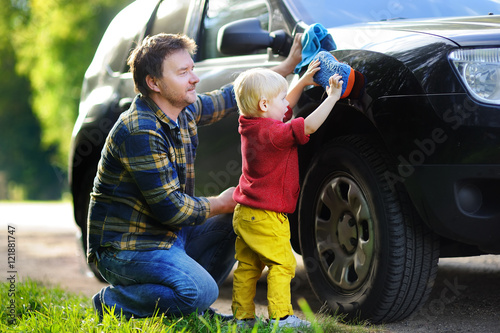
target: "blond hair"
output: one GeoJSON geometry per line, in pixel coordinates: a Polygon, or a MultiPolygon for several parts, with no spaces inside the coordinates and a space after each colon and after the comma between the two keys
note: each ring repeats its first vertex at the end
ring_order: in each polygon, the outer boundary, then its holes
{"type": "Polygon", "coordinates": [[[241,115],[249,117],[256,117],[261,115],[259,104],[260,100],[265,99],[269,100],[274,98],[284,91],[286,92],[288,88],[288,83],[284,77],[269,69],[259,68],[255,68],[243,72],[237,77],[234,83],[234,90],[237,103],[241,115]]]}

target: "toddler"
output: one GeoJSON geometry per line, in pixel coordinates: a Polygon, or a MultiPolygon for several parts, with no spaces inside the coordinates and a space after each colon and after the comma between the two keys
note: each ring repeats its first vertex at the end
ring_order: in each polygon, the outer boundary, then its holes
{"type": "Polygon", "coordinates": [[[331,76],[326,91],[328,96],[317,109],[305,118],[296,118],[287,123],[292,114],[291,109],[297,102],[304,88],[308,85],[317,85],[313,80],[314,74],[319,71],[319,60],[310,63],[307,71],[287,95],[288,84],[285,78],[268,69],[251,69],[240,74],[235,81],[234,90],[240,114],[239,121],[239,132],[241,136],[242,160],[242,175],[233,196],[234,200],[238,203],[234,211],[233,226],[237,237],[235,246],[238,265],[234,273],[232,309],[234,315],[241,326],[255,319],[255,307],[254,300],[257,281],[266,265],[268,269],[267,284],[268,312],[271,326],[277,321],[279,326],[297,327],[311,324],[293,315],[291,300],[290,283],[295,274],[296,262],[290,243],[290,231],[287,213],[294,213],[299,192],[298,145],[307,143],[310,135],[316,131],[325,120],[340,97],[343,82],[338,74],[331,76]]]}

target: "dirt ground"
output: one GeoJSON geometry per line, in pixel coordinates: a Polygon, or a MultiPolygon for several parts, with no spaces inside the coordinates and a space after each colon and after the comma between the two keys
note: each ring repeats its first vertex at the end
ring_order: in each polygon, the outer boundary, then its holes
{"type": "MultiPolygon", "coordinates": [[[[87,268],[77,237],[78,230],[73,221],[72,214],[72,207],[70,203],[13,203],[0,203],[0,237],[1,257],[6,258],[7,231],[15,229],[15,237],[16,259],[15,268],[20,279],[28,277],[52,285],[57,285],[69,291],[90,297],[106,285],[97,280],[87,268]]],[[[388,332],[500,332],[500,256],[489,255],[479,257],[447,259],[440,260],[438,275],[432,294],[423,309],[405,321],[381,326],[388,332]]],[[[321,307],[309,286],[300,256],[297,256],[298,265],[296,275],[292,285],[294,306],[298,315],[302,316],[296,303],[299,298],[305,298],[314,311],[320,311],[321,307]]],[[[232,278],[231,275],[221,287],[219,299],[214,305],[220,312],[230,313],[232,278]]],[[[257,313],[266,315],[266,284],[264,275],[259,282],[256,300],[257,313]]],[[[8,270],[7,260],[3,259],[0,265],[5,276],[8,270]]]]}

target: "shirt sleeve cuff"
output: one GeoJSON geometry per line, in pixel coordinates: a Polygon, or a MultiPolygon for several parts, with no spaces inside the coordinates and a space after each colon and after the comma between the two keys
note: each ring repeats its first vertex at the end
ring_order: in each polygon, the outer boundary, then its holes
{"type": "Polygon", "coordinates": [[[205,209],[206,219],[210,214],[211,208],[209,199],[205,197],[200,197],[200,199],[203,203],[206,208],[205,209]]]}
{"type": "Polygon", "coordinates": [[[305,127],[304,118],[300,117],[299,117],[297,118],[296,118],[291,121],[292,129],[294,135],[296,139],[298,144],[302,145],[308,142],[310,137],[310,136],[305,134],[305,127]]]}

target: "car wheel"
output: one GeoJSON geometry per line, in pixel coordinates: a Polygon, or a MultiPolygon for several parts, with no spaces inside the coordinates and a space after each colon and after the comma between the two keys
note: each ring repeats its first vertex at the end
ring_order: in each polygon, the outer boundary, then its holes
{"type": "Polygon", "coordinates": [[[423,304],[431,291],[436,274],[439,255],[438,237],[426,227],[416,214],[400,184],[392,184],[388,176],[390,158],[368,138],[350,136],[336,139],[316,155],[305,178],[300,201],[300,239],[302,255],[311,287],[322,302],[326,302],[332,311],[346,314],[348,318],[368,320],[374,323],[397,321],[407,317],[423,304]]]}
{"type": "MultiPolygon", "coordinates": [[[[85,258],[87,254],[87,223],[88,211],[90,200],[90,194],[92,191],[95,172],[88,171],[83,178],[81,187],[81,191],[78,195],[78,201],[74,204],[78,205],[76,211],[78,211],[77,217],[77,223],[81,230],[81,234],[80,238],[83,251],[85,258]]],[[[96,263],[89,263],[88,266],[91,271],[98,280],[102,282],[105,282],[104,278],[100,274],[95,264],[96,263]]]]}

